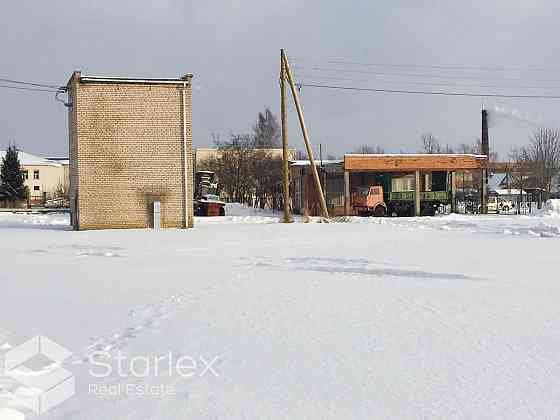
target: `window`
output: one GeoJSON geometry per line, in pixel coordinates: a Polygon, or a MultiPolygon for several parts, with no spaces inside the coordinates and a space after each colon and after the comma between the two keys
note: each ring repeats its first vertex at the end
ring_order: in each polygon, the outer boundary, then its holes
{"type": "Polygon", "coordinates": [[[396,192],[415,191],[415,175],[407,175],[405,176],[396,177],[392,178],[392,192],[396,192]]]}
{"type": "Polygon", "coordinates": [[[24,180],[28,180],[29,178],[29,174],[27,170],[24,170],[23,173],[24,180]]]}
{"type": "Polygon", "coordinates": [[[39,170],[34,170],[34,180],[38,180],[39,178],[39,170]]]}
{"type": "Polygon", "coordinates": [[[40,186],[34,186],[34,191],[40,191],[40,186]]]}

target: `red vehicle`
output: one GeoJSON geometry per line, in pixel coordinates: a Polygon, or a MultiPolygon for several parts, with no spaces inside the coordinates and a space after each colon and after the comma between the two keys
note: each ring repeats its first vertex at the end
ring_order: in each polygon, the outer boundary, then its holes
{"type": "Polygon", "coordinates": [[[225,216],[225,202],[221,201],[219,196],[217,194],[217,184],[214,173],[209,171],[198,171],[195,175],[195,195],[194,212],[196,216],[225,216]]]}
{"type": "Polygon", "coordinates": [[[359,187],[352,195],[352,203],[354,212],[360,216],[371,216],[382,217],[386,215],[387,211],[387,206],[384,201],[383,186],[370,186],[368,187],[359,187]]]}

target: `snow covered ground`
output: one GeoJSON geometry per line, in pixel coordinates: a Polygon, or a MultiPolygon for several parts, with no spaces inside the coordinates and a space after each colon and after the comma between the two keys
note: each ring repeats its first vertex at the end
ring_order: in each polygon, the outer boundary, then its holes
{"type": "MultiPolygon", "coordinates": [[[[62,365],[75,376],[77,394],[40,416],[23,407],[35,390],[16,381],[12,372],[0,380],[0,419],[8,418],[6,407],[23,412],[27,418],[54,419],[442,419],[551,419],[560,417],[560,204],[555,203],[533,216],[446,216],[429,218],[337,219],[335,223],[279,224],[280,215],[229,205],[226,218],[198,218],[195,230],[155,232],[143,230],[74,232],[69,229],[67,215],[34,215],[0,214],[0,358],[29,338],[43,334],[74,353],[62,365]],[[167,363],[182,358],[182,371],[167,363]],[[157,357],[164,361],[157,373],[154,368],[157,357]]],[[[52,372],[61,367],[41,361],[43,372],[52,372]]]]}

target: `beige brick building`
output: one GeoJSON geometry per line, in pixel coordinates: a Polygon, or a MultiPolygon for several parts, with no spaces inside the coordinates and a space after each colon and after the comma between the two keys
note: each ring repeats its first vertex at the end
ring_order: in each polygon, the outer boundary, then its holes
{"type": "Polygon", "coordinates": [[[73,229],[144,228],[153,226],[153,203],[158,200],[161,204],[161,226],[172,228],[192,227],[193,221],[192,93],[191,73],[179,79],[137,79],[106,77],[87,77],[76,71],[68,82],[70,155],[70,203],[73,229]]]}

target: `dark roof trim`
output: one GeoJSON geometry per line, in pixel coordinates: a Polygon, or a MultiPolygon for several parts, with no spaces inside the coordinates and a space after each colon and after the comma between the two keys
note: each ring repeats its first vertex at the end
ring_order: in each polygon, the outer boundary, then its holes
{"type": "Polygon", "coordinates": [[[139,84],[166,84],[181,85],[186,82],[188,83],[193,76],[191,73],[187,73],[183,78],[176,79],[172,78],[140,78],[118,77],[83,76],[80,77],[80,83],[116,83],[139,84]]]}

